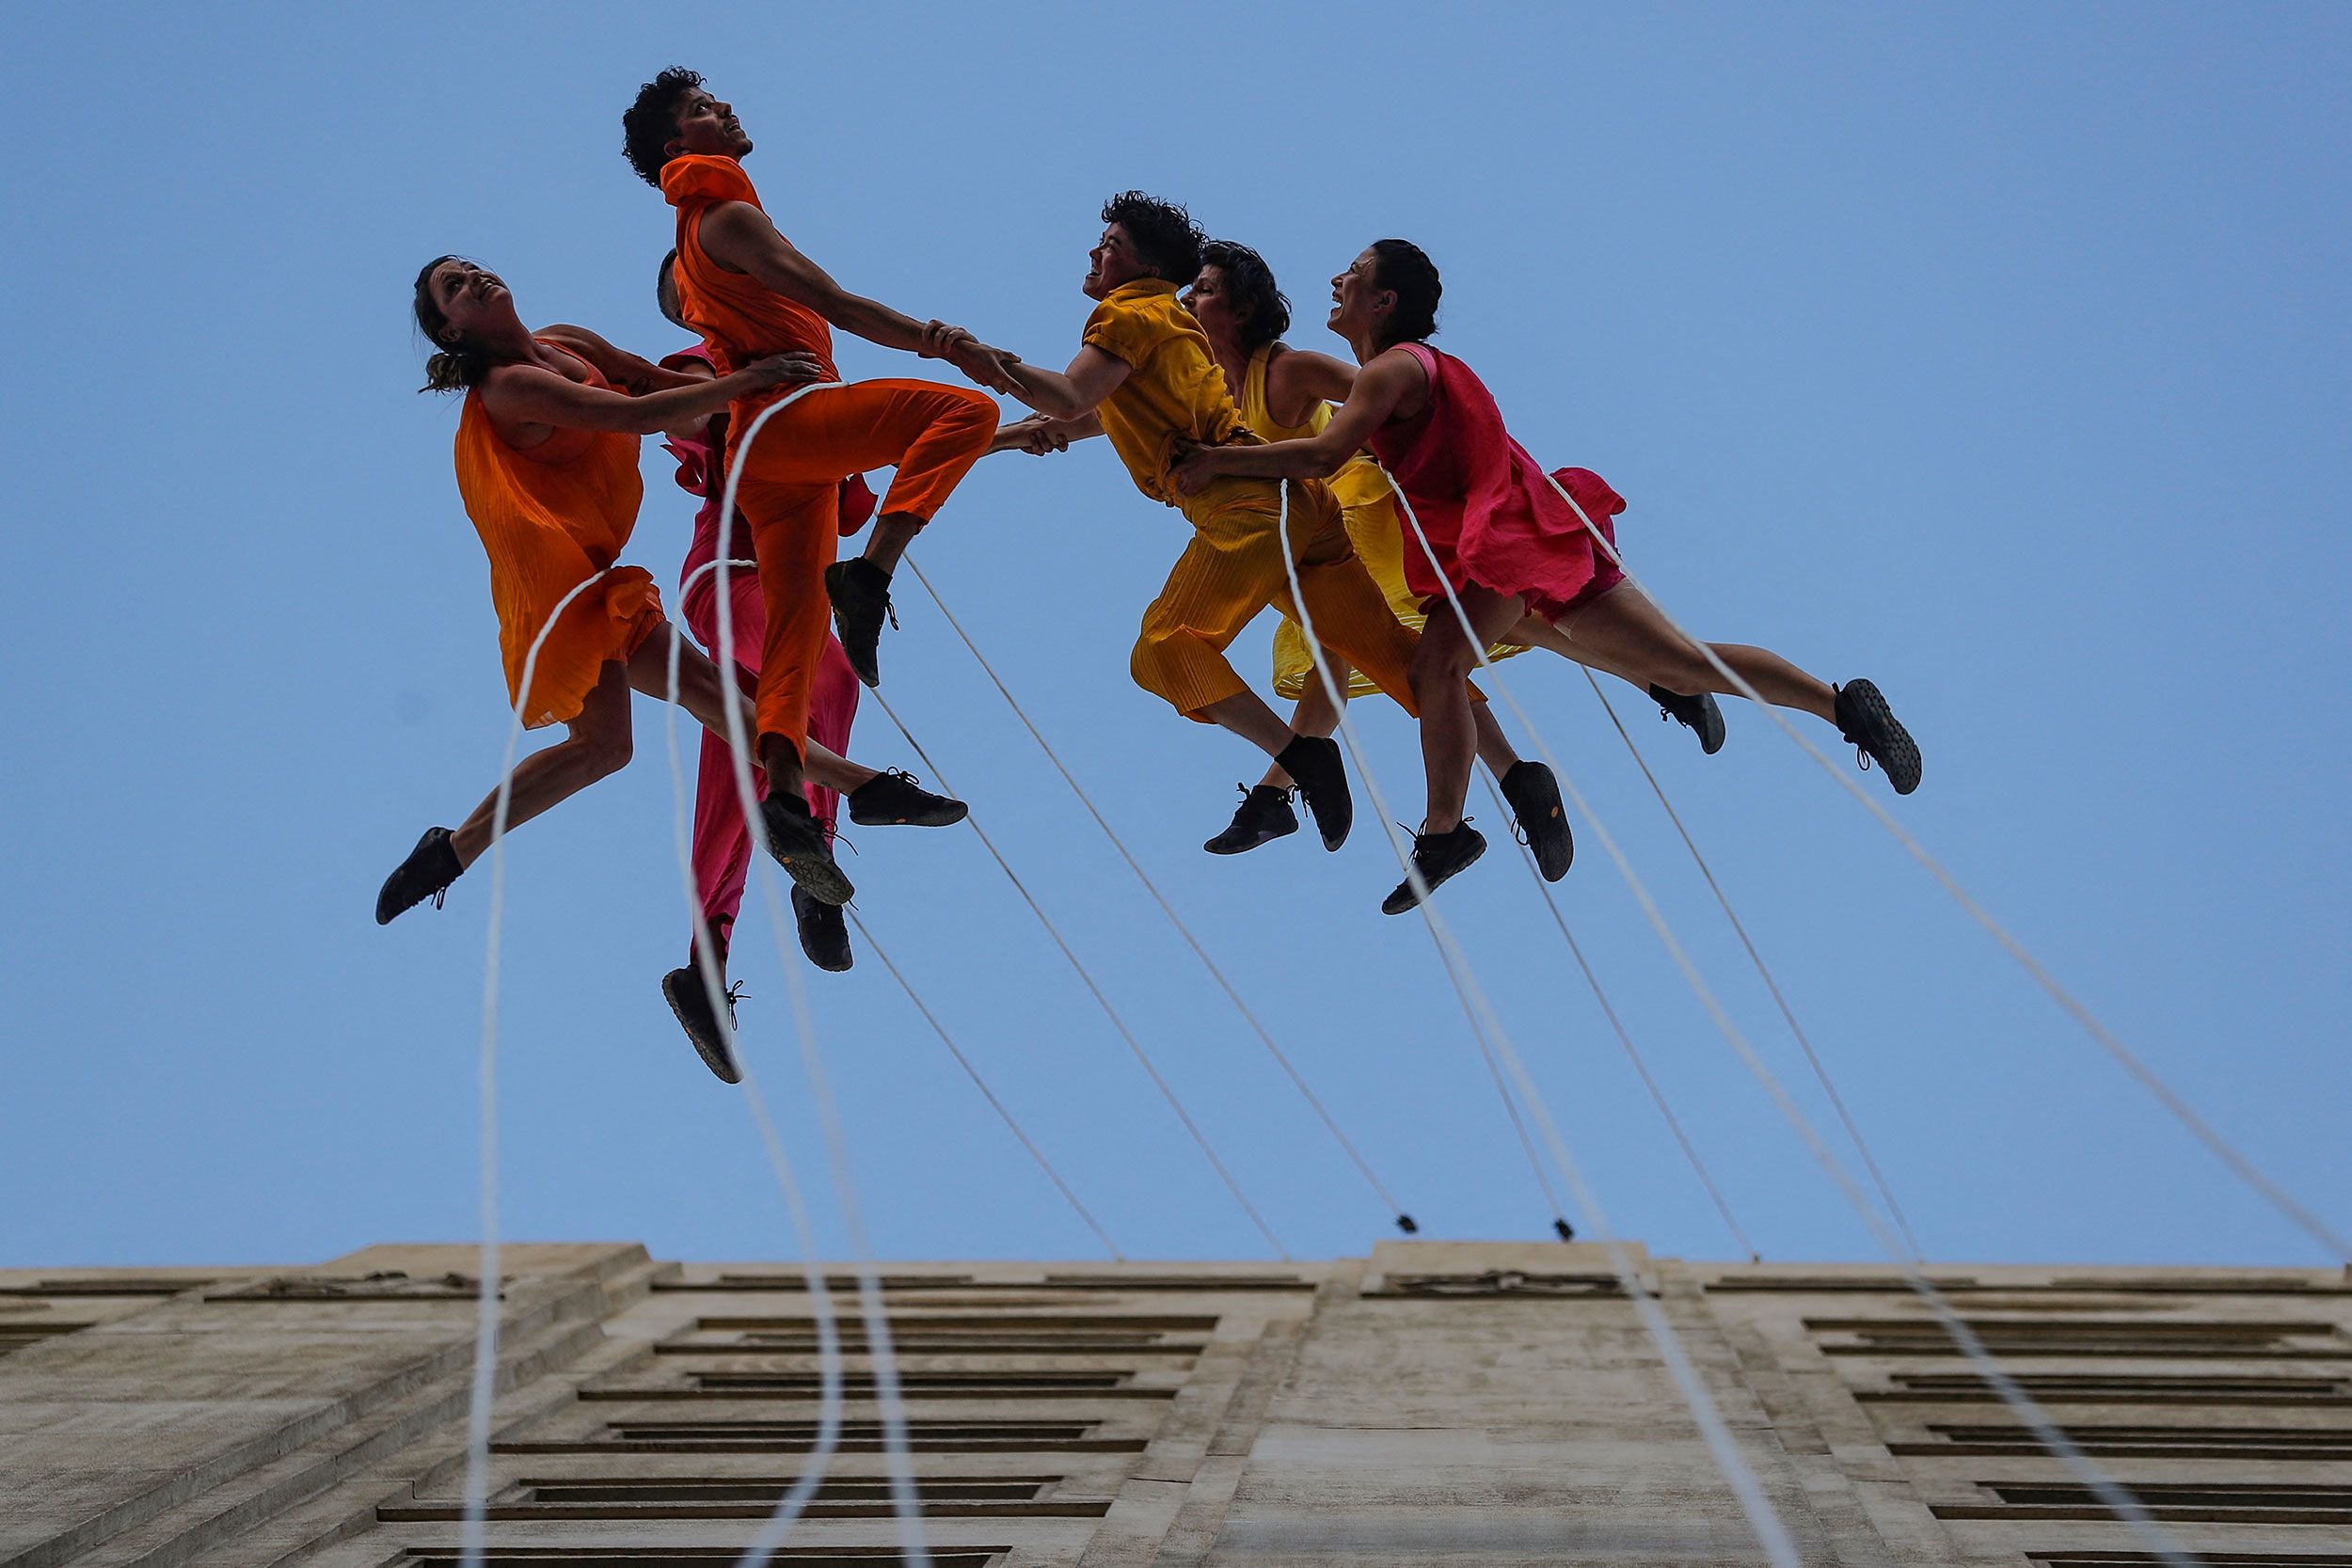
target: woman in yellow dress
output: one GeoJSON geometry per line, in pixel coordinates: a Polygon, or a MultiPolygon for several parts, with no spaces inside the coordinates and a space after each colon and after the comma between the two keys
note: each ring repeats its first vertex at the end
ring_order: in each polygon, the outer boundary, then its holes
{"type": "MultiPolygon", "coordinates": [[[[1267,443],[1311,436],[1327,424],[1332,404],[1347,400],[1358,367],[1281,342],[1291,309],[1262,256],[1245,245],[1216,240],[1203,247],[1204,266],[1184,299],[1206,335],[1249,432],[1267,443]]],[[[1370,456],[1359,453],[1329,481],[1354,546],[1401,622],[1418,631],[1426,623],[1422,606],[1405,581],[1403,529],[1389,481],[1370,456]]],[[[1541,764],[1520,760],[1484,703],[1476,710],[1478,756],[1491,768],[1548,877],[1557,879],[1572,852],[1554,782],[1541,764]]],[[[1330,736],[1339,718],[1296,622],[1285,616],[1272,645],[1275,691],[1297,704],[1292,726],[1300,735],[1330,736]]],[[[1242,786],[1242,800],[1229,827],[1204,846],[1213,853],[1236,854],[1296,831],[1290,779],[1278,765],[1255,786],[1242,786]]],[[[1696,730],[1710,754],[1723,744],[1723,722],[1711,697],[1692,699],[1651,689],[1664,712],[1696,730]]],[[[1325,657],[1344,699],[1377,689],[1326,647],[1325,657]]],[[[1497,660],[1526,651],[1519,645],[1497,644],[1487,651],[1497,660]]]]}

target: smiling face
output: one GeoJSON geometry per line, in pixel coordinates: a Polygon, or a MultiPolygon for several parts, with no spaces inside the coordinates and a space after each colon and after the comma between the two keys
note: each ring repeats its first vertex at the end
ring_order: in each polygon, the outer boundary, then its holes
{"type": "Polygon", "coordinates": [[[437,346],[448,348],[498,332],[518,323],[510,292],[498,276],[468,261],[453,259],[439,263],[426,278],[426,295],[441,319],[441,325],[431,333],[437,346]]]}
{"type": "Polygon", "coordinates": [[[663,149],[670,157],[691,154],[717,155],[739,159],[752,151],[754,145],[736,117],[731,105],[700,87],[693,87],[679,101],[676,113],[676,136],[663,149]]]}
{"type": "Polygon", "coordinates": [[[1394,309],[1395,293],[1379,289],[1376,284],[1377,258],[1368,247],[1351,262],[1348,268],[1332,279],[1333,307],[1326,322],[1330,330],[1352,341],[1360,338],[1377,340],[1379,325],[1394,309]]]}
{"type": "Polygon", "coordinates": [[[1089,253],[1089,267],[1082,282],[1082,290],[1089,297],[1100,300],[1120,286],[1152,275],[1151,268],[1143,262],[1124,227],[1115,223],[1107,226],[1094,247],[1089,253]]]}
{"type": "Polygon", "coordinates": [[[1223,268],[1213,264],[1203,267],[1189,288],[1182,294],[1182,301],[1212,340],[1221,341],[1238,341],[1242,325],[1234,310],[1223,268]]]}

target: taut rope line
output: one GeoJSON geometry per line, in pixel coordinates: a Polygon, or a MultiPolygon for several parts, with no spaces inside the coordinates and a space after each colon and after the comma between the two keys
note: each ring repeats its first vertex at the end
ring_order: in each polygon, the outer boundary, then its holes
{"type": "Polygon", "coordinates": [[[2178,1547],[2135,1497],[2089,1458],[1985,1349],[1979,1338],[1922,1271],[1899,1236],[1729,1016],[1687,953],[1614,837],[1589,806],[1484,649],[1407,498],[1391,474],[1391,483],[1473,653],[1580,812],[1594,830],[1655,930],[1718,1027],[1882,1246],[1963,1354],[1981,1370],[2001,1398],[2102,1501],[2114,1511],[2169,1568],[2197,1568],[2196,1561],[2178,1547]]]}
{"type": "Polygon", "coordinates": [[[1316,672],[1339,715],[1340,729],[1421,910],[1455,985],[1475,1001],[1492,1032],[1495,1047],[1510,1072],[1638,1317],[1660,1350],[1661,1360],[1698,1426],[1708,1452],[1726,1481],[1773,1568],[1802,1568],[1792,1541],[1700,1379],[1680,1339],[1609,1224],[1597,1196],[1569,1150],[1548,1106],[1493,1010],[1449,927],[1435,909],[1427,884],[1396,833],[1391,816],[1324,655],[1302,594],[1288,533],[1290,481],[1278,481],[1278,531],[1293,603],[1316,672]]]}
{"type": "Polygon", "coordinates": [[[1000,694],[1162,911],[1270,1053],[1406,1234],[1418,1229],[1412,1216],[1403,1209],[1289,1057],[1128,847],[1013,694],[922,570],[910,557],[906,563],[1000,694]]]}

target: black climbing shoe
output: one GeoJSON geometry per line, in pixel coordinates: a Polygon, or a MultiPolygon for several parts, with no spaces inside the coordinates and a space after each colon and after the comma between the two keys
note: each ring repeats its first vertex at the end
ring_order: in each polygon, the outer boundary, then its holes
{"type": "Polygon", "coordinates": [[[796,885],[790,892],[799,939],[804,955],[815,967],[834,974],[848,971],[854,964],[846,920],[842,909],[819,901],[796,885]]]}
{"type": "Polygon", "coordinates": [[[1710,692],[1686,697],[1652,683],[1647,692],[1661,709],[1661,718],[1677,721],[1695,733],[1705,754],[1713,755],[1722,749],[1726,737],[1725,724],[1715,697],[1710,692]]]}
{"type": "Polygon", "coordinates": [[[889,592],[891,575],[860,557],[832,564],[825,571],[824,583],[833,610],[837,636],[858,679],[868,688],[879,687],[878,644],[885,616],[896,626],[895,613],[891,610],[889,592]]]}
{"type": "Polygon", "coordinates": [[[1549,768],[1540,762],[1522,760],[1513,765],[1500,780],[1501,791],[1514,814],[1517,826],[1533,853],[1543,879],[1549,883],[1561,880],[1572,864],[1574,849],[1572,835],[1554,776],[1549,768]]]}
{"type": "Polygon", "coordinates": [[[1343,845],[1352,825],[1353,808],[1340,746],[1334,739],[1299,736],[1293,738],[1273,759],[1294,781],[1315,823],[1326,850],[1336,851],[1343,845]]]}
{"type": "Polygon", "coordinates": [[[1228,827],[1202,846],[1208,852],[1220,855],[1239,854],[1296,832],[1299,820],[1291,803],[1291,790],[1265,784],[1254,786],[1237,784],[1243,799],[1228,827]]]}
{"type": "Polygon", "coordinates": [[[453,846],[449,830],[439,827],[429,828],[401,865],[388,878],[379,894],[375,913],[376,923],[383,926],[429,896],[437,910],[443,903],[447,889],[464,872],[453,846]]]}
{"type": "Polygon", "coordinates": [[[913,774],[890,768],[846,796],[852,823],[864,826],[881,825],[949,826],[963,821],[969,812],[965,802],[923,789],[913,774]]]}
{"type": "MultiPolygon", "coordinates": [[[[731,1085],[740,1083],[741,1071],[729,1050],[712,1006],[707,989],[696,966],[691,965],[669,972],[662,980],[662,993],[704,1063],[722,1082],[731,1085]]],[[[731,1029],[735,1022],[736,990],[731,987],[722,994],[726,1006],[727,1025],[731,1029]]]]}
{"type": "Polygon", "coordinates": [[[768,848],[795,882],[820,902],[835,905],[847,903],[855,892],[850,880],[834,861],[830,828],[814,816],[799,790],[774,790],[761,802],[760,813],[768,848]]]}
{"type": "MultiPolygon", "coordinates": [[[[1449,832],[1416,834],[1411,858],[1430,892],[1478,860],[1486,848],[1486,840],[1466,818],[1449,832]]],[[[1414,908],[1422,901],[1408,877],[1381,903],[1385,914],[1400,914],[1414,908]]]]}
{"type": "Polygon", "coordinates": [[[1866,770],[1874,759],[1885,772],[1891,785],[1899,796],[1914,792],[1921,780],[1922,765],[1919,750],[1903,725],[1894,716],[1883,694],[1870,680],[1858,679],[1834,689],[1836,721],[1845,741],[1856,747],[1866,770]]]}

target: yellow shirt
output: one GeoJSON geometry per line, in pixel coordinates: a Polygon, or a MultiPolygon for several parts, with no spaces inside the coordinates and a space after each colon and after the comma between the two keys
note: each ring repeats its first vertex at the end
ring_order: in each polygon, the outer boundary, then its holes
{"type": "Polygon", "coordinates": [[[1144,277],[1119,287],[1099,303],[1085,327],[1083,343],[1113,355],[1130,367],[1130,373],[1097,409],[1104,434],[1143,494],[1171,506],[1181,504],[1168,472],[1175,444],[1180,438],[1205,445],[1228,444],[1246,429],[1200,327],[1179,302],[1176,283],[1144,277]]]}
{"type": "MultiPolygon", "coordinates": [[[[1332,418],[1329,404],[1319,400],[1312,404],[1304,423],[1289,427],[1279,422],[1271,412],[1266,385],[1275,344],[1265,344],[1253,353],[1247,368],[1238,409],[1247,430],[1268,443],[1306,438],[1321,433],[1332,418]]],[[[1392,492],[1389,481],[1370,456],[1359,452],[1328,481],[1332,493],[1345,510],[1387,501],[1392,492]]]]}

